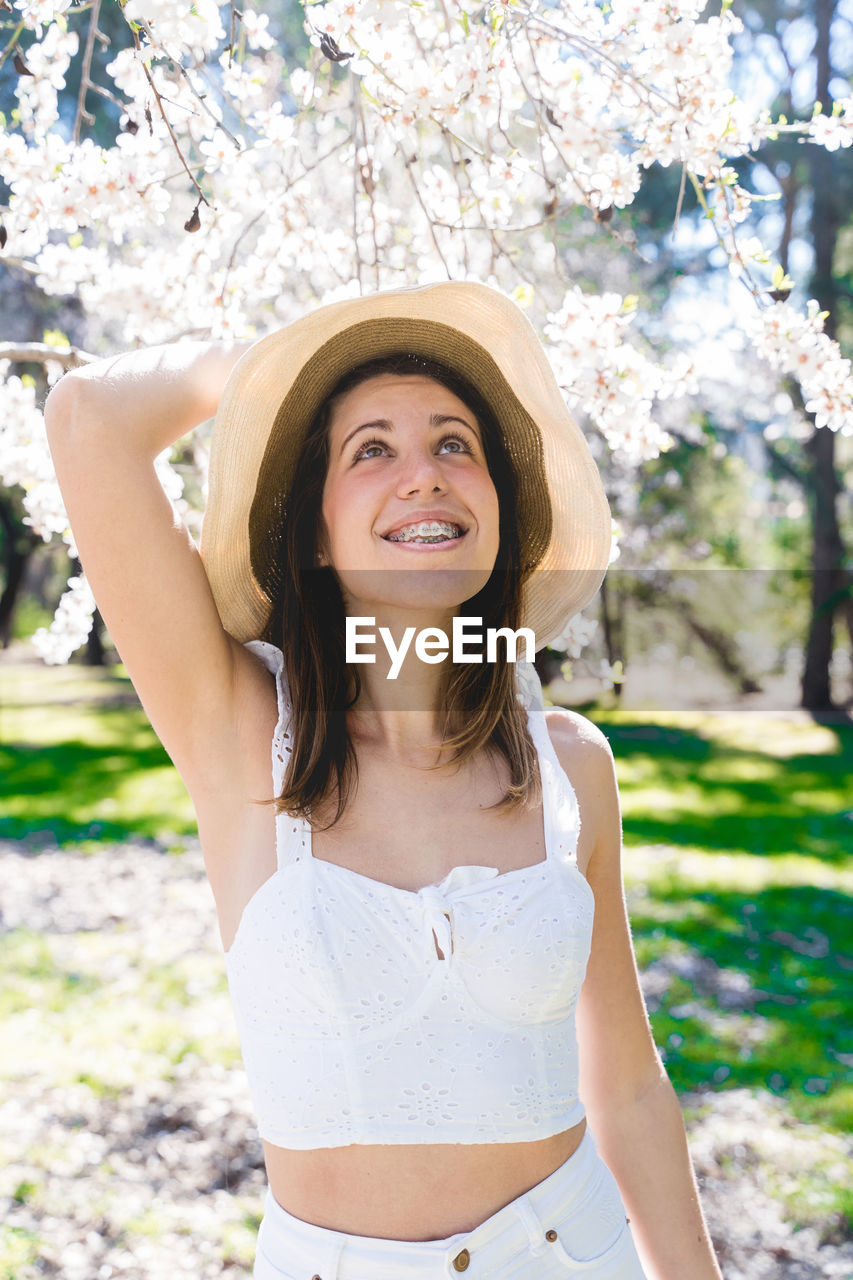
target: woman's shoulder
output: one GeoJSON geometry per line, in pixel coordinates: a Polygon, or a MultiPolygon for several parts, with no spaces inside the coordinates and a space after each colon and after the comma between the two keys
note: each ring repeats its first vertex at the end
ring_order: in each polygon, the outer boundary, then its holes
{"type": "Polygon", "coordinates": [[[546,724],[559,763],[574,789],[581,818],[578,864],[586,875],[593,854],[598,848],[606,850],[606,860],[618,871],[621,824],[619,797],[614,758],[608,739],[601,729],[579,712],[555,706],[546,710],[546,724]]]}
{"type": "Polygon", "coordinates": [[[516,667],[516,678],[519,699],[530,713],[543,713],[550,738],[561,764],[565,769],[566,760],[593,764],[613,760],[607,736],[590,720],[580,713],[565,707],[546,705],[540,678],[533,663],[519,662],[516,667]]]}
{"type": "Polygon", "coordinates": [[[574,763],[590,768],[612,766],[613,756],[608,738],[602,730],[584,715],[571,709],[557,706],[546,708],[545,717],[549,735],[562,765],[562,756],[574,763]]]}

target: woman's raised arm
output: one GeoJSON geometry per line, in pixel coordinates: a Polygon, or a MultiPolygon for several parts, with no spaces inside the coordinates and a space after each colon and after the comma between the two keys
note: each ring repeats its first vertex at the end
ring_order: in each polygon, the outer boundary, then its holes
{"type": "Polygon", "coordinates": [[[64,376],[52,389],[44,408],[51,453],[79,555],[105,621],[155,729],[189,785],[194,776],[205,774],[218,742],[224,747],[234,723],[235,654],[241,647],[223,630],[197,549],[159,483],[154,466],[156,455],[215,412],[228,374],[249,345],[187,341],[128,353],[98,361],[64,376]]]}

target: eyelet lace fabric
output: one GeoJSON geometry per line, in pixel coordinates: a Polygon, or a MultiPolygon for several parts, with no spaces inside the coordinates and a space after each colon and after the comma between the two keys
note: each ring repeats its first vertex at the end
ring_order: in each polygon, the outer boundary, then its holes
{"type": "MultiPolygon", "coordinates": [[[[502,875],[492,866],[457,866],[440,882],[417,891],[400,889],[312,856],[310,825],[283,814],[276,819],[277,870],[249,900],[224,963],[260,1135],[275,1145],[305,1150],[353,1144],[474,1143],[525,1141],[556,1134],[576,1124],[585,1114],[577,1095],[578,1069],[575,1010],[589,955],[593,915],[593,893],[575,863],[580,818],[574,790],[558,761],[546,728],[541,687],[532,663],[519,663],[518,684],[542,774],[546,860],[502,875]]],[[[273,783],[280,793],[289,751],[289,701],[283,677],[283,656],[277,647],[256,640],[247,645],[276,677],[279,716],[272,746],[273,783]]]]}

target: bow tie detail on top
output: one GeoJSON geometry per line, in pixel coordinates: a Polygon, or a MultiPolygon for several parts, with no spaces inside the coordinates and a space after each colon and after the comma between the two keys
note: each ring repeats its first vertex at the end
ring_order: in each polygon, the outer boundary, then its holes
{"type": "Polygon", "coordinates": [[[447,961],[453,952],[452,929],[452,908],[447,898],[451,895],[499,875],[497,868],[474,865],[464,865],[453,868],[439,884],[427,886],[417,892],[423,905],[427,934],[433,935],[430,945],[430,954],[443,961],[447,961]]]}

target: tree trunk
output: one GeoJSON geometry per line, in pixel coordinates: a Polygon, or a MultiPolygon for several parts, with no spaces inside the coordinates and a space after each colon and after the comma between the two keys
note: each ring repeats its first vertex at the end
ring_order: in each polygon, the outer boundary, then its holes
{"type": "Polygon", "coordinates": [[[827,428],[819,428],[805,446],[812,465],[812,482],[811,486],[813,531],[811,599],[811,613],[801,692],[801,706],[813,710],[825,710],[832,707],[830,676],[835,613],[841,598],[841,572],[843,552],[837,512],[838,479],[834,463],[835,437],[827,428]]]}
{"type": "Polygon", "coordinates": [[[704,645],[724,675],[735,684],[740,696],[761,691],[761,686],[744,667],[736,644],[723,629],[701,619],[697,614],[690,600],[671,591],[667,587],[665,570],[658,573],[638,575],[633,581],[631,591],[633,600],[641,607],[660,608],[664,605],[677,613],[687,629],[704,645]]]}
{"type": "Polygon", "coordinates": [[[27,564],[32,553],[35,541],[26,538],[7,501],[0,495],[0,526],[2,537],[4,583],[0,601],[0,646],[7,648],[11,640],[14,613],[27,564]]]}
{"type": "MultiPolygon", "coordinates": [[[[622,663],[624,671],[625,657],[624,630],[624,596],[614,581],[615,574],[608,579],[606,575],[600,587],[600,604],[607,660],[611,667],[618,661],[622,663]]],[[[621,699],[623,683],[614,683],[613,692],[617,701],[621,699]]]]}
{"type": "MultiPolygon", "coordinates": [[[[805,447],[811,466],[811,511],[813,526],[811,615],[801,690],[801,706],[815,711],[832,708],[829,664],[832,657],[834,616],[842,595],[843,550],[836,499],[840,488],[835,463],[835,437],[827,428],[817,428],[805,447]]],[[[837,313],[833,266],[839,223],[832,155],[822,146],[809,147],[813,198],[810,233],[815,255],[811,291],[826,314],[825,332],[835,338],[837,313]]],[[[816,95],[827,115],[831,112],[830,81],[830,34],[836,0],[816,0],[816,95]]]]}
{"type": "Polygon", "coordinates": [[[87,638],[84,659],[85,666],[107,666],[103,637],[104,624],[100,614],[97,609],[93,616],[92,627],[87,638]]]}
{"type": "Polygon", "coordinates": [[[725,631],[701,621],[686,601],[678,601],[684,622],[695,636],[703,643],[715,659],[725,675],[734,682],[741,696],[761,691],[761,685],[751,677],[744,667],[740,659],[736,643],[725,631]]]}

